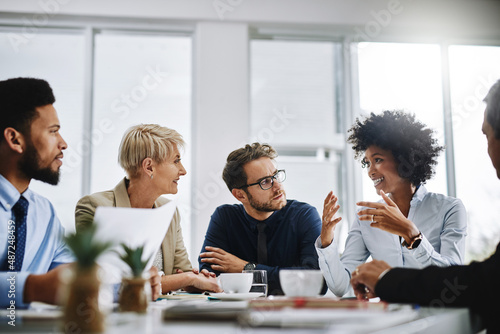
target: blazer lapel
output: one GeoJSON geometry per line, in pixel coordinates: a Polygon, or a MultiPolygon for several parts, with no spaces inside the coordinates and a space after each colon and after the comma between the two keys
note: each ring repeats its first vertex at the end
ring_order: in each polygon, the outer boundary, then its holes
{"type": "Polygon", "coordinates": [[[116,187],[113,190],[114,195],[116,203],[116,207],[126,207],[130,208],[131,207],[130,200],[128,195],[126,186],[125,182],[125,178],[119,183],[118,183],[116,187]]]}

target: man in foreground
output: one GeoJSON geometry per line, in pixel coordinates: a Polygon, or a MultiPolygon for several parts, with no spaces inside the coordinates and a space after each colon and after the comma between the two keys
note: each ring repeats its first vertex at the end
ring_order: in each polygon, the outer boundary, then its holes
{"type": "MultiPolygon", "coordinates": [[[[75,260],[64,242],[64,229],[56,215],[55,210],[50,201],[29,189],[30,180],[35,179],[54,185],[59,182],[59,171],[62,164],[63,152],[68,146],[59,132],[60,125],[57,113],[53,106],[55,99],[51,88],[46,81],[32,78],[18,78],[0,81],[0,159],[0,307],[13,309],[27,307],[31,302],[36,301],[52,304],[57,304],[57,291],[60,285],[59,275],[65,264],[75,260]]],[[[159,293],[159,275],[153,271],[152,282],[153,296],[157,297],[159,293]]]]}
{"type": "MultiPolygon", "coordinates": [[[[316,209],[308,204],[286,199],[286,194],[282,184],[286,177],[285,171],[277,169],[275,160],[277,153],[270,145],[254,143],[229,153],[222,177],[232,194],[241,204],[219,206],[212,215],[200,256],[200,270],[205,269],[219,273],[235,273],[244,270],[266,270],[268,274],[268,291],[270,295],[283,294],[279,281],[279,270],[284,268],[301,269],[319,269],[318,257],[314,247],[314,241],[321,232],[321,220],[316,209]]],[[[327,290],[324,284],[323,293],[327,290]]]]}
{"type": "MultiPolygon", "coordinates": [[[[467,266],[454,266],[443,268],[431,266],[421,270],[397,268],[392,269],[386,262],[376,260],[359,266],[353,273],[351,283],[358,299],[364,299],[378,296],[383,300],[390,302],[411,303],[434,306],[442,306],[469,307],[471,311],[480,315],[488,332],[495,333],[500,332],[500,323],[497,318],[500,308],[497,302],[500,298],[500,293],[497,284],[500,278],[500,243],[494,254],[488,259],[482,262],[474,262],[467,266]]],[[[492,87],[484,100],[487,105],[485,112],[482,130],[488,140],[488,153],[499,178],[500,178],[500,79],[492,87]]]]}
{"type": "Polygon", "coordinates": [[[27,78],[17,78],[0,82],[0,127],[1,133],[0,144],[0,304],[2,308],[7,306],[26,307],[31,301],[39,301],[54,304],[59,283],[58,277],[63,263],[73,262],[73,256],[63,241],[64,230],[50,201],[28,189],[31,179],[36,179],[54,185],[59,182],[59,170],[62,164],[63,151],[68,146],[59,133],[60,125],[56,111],[53,106],[55,99],[49,84],[43,80],[27,78]]]}

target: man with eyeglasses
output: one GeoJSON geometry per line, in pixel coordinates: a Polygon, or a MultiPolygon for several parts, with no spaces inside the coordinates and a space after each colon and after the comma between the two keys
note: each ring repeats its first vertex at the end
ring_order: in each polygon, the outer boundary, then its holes
{"type": "MultiPolygon", "coordinates": [[[[229,153],[222,177],[232,194],[242,204],[224,205],[217,208],[211,218],[199,259],[200,270],[205,269],[219,274],[223,272],[234,273],[244,270],[266,270],[268,274],[268,291],[271,296],[283,294],[279,281],[279,269],[319,269],[318,257],[314,247],[314,241],[321,232],[321,219],[316,209],[308,204],[286,199],[286,194],[282,183],[286,178],[285,170],[277,170],[275,160],[277,153],[270,145],[254,143],[229,153]]],[[[326,285],[323,285],[323,294],[326,290],[326,285]]]]}

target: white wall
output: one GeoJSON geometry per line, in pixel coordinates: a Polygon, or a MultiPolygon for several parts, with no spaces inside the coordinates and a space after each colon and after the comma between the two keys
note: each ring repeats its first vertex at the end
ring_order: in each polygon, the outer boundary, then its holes
{"type": "Polygon", "coordinates": [[[443,0],[277,0],[111,0],[1,0],[0,5],[0,12],[21,13],[48,13],[58,15],[96,16],[189,21],[193,22],[204,21],[229,21],[249,23],[253,25],[290,26],[300,25],[314,29],[345,29],[351,32],[355,25],[362,31],[366,28],[373,31],[377,31],[376,22],[389,34],[424,35],[433,37],[442,36],[492,38],[498,38],[500,29],[500,1],[443,0]]]}
{"type": "Polygon", "coordinates": [[[245,24],[235,23],[202,22],[197,25],[194,52],[195,61],[194,72],[196,80],[194,93],[196,97],[194,116],[194,126],[193,135],[195,156],[193,165],[194,175],[194,188],[192,192],[193,213],[192,242],[194,250],[190,254],[198,254],[203,243],[205,232],[211,215],[217,206],[226,203],[235,201],[222,179],[222,171],[228,154],[247,140],[249,135],[248,126],[249,113],[248,44],[248,29],[245,24]]]}

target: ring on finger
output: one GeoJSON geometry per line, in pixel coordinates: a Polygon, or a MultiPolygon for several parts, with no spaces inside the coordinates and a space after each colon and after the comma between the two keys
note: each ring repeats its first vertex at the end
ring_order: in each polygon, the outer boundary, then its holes
{"type": "Polygon", "coordinates": [[[374,215],[371,215],[371,221],[374,222],[374,215]]]}

